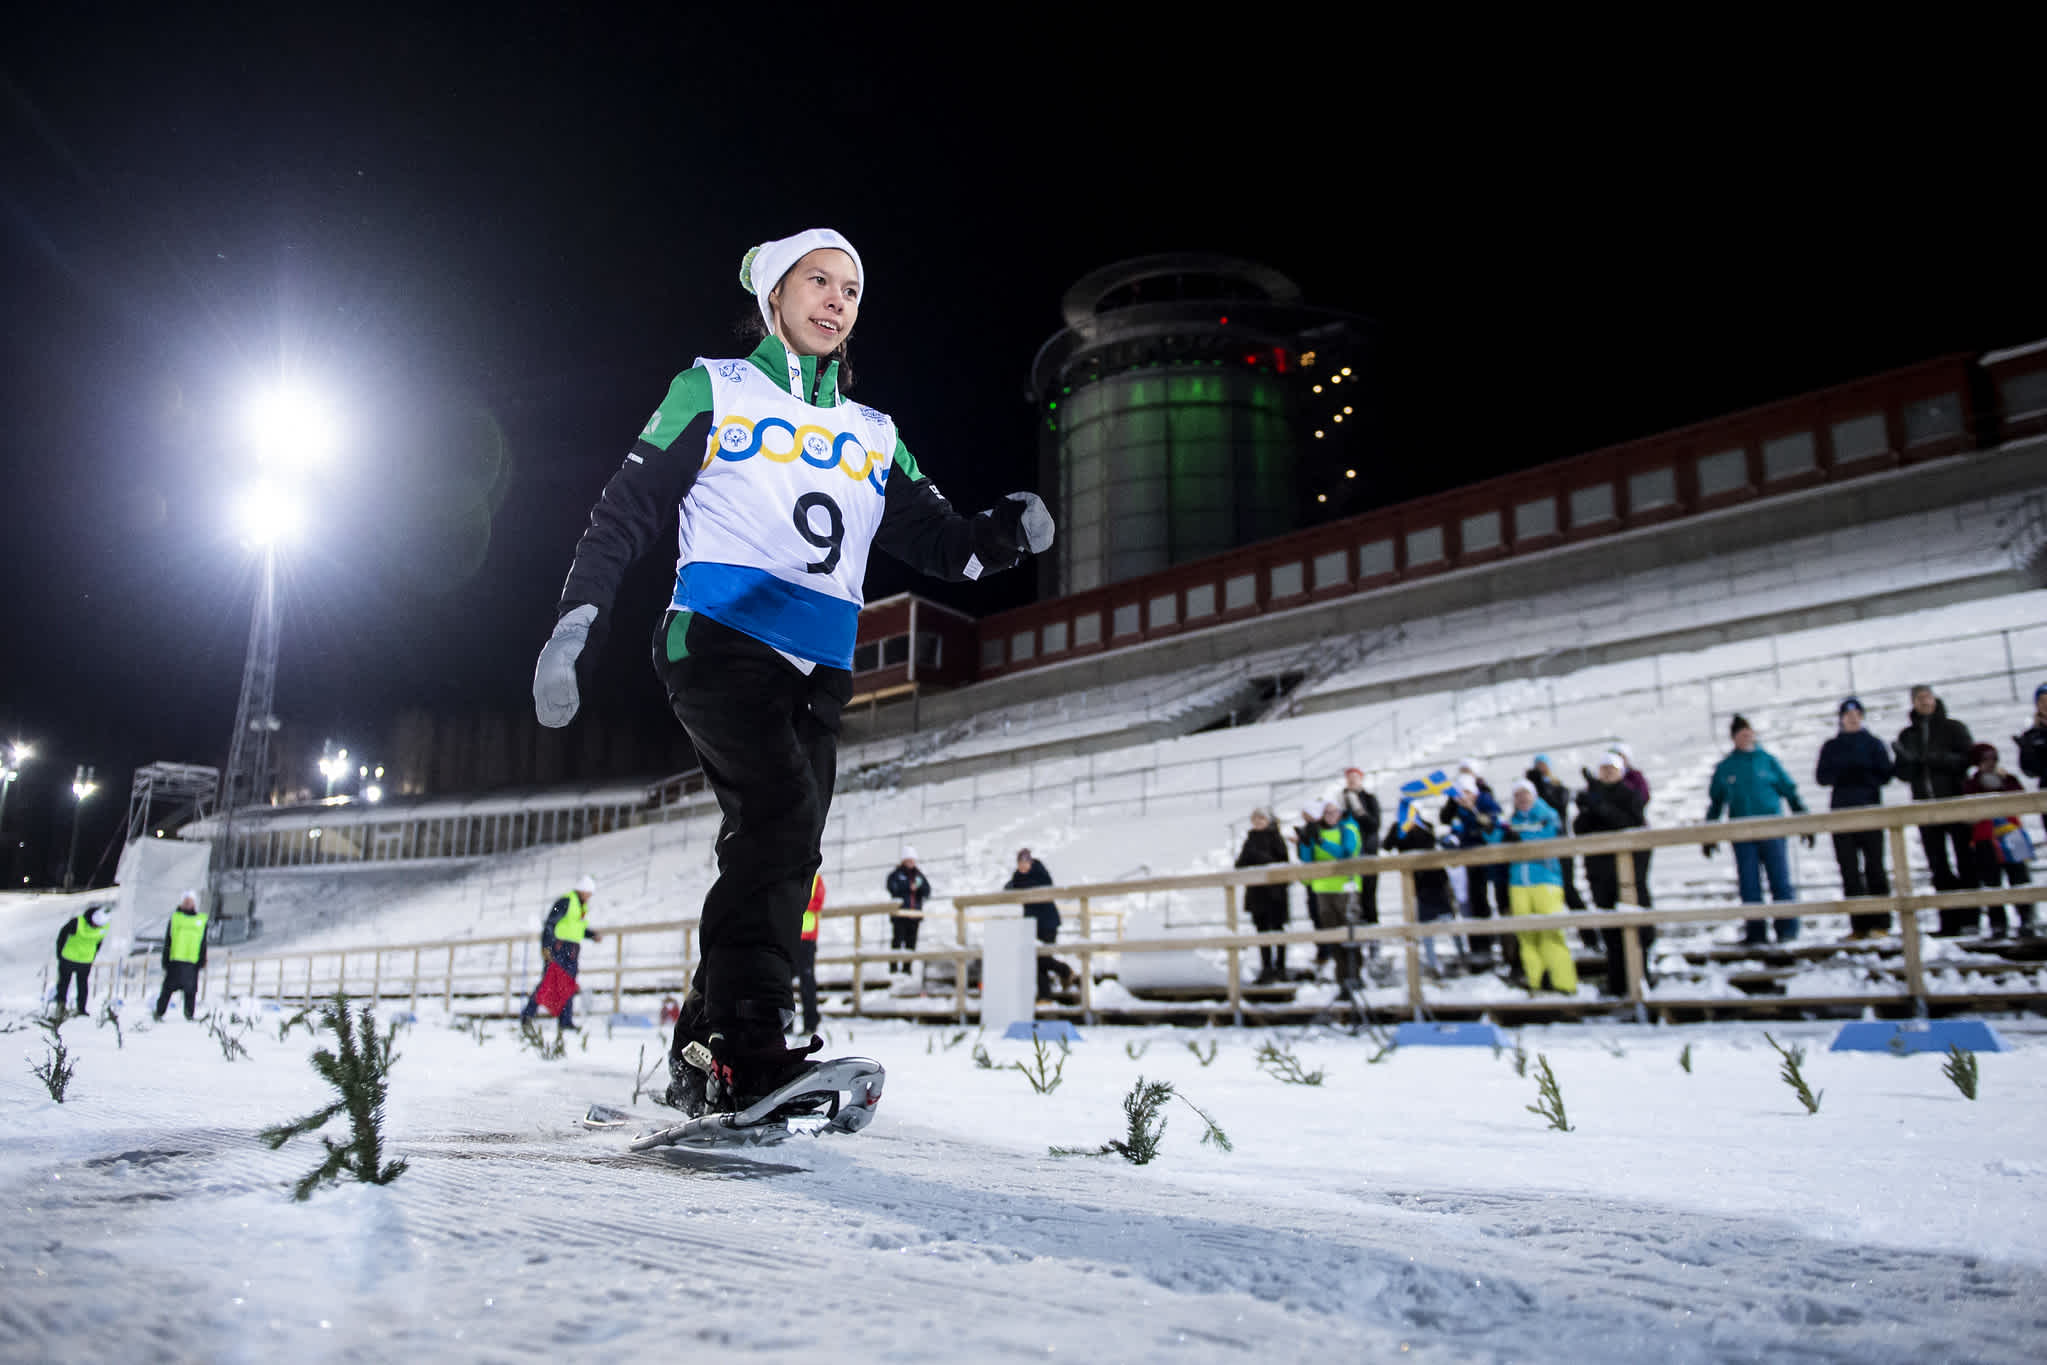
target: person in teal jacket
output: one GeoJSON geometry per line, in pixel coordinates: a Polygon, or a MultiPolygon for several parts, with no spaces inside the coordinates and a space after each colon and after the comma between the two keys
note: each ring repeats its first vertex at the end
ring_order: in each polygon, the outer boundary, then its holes
{"type": "MultiPolygon", "coordinates": [[[[1777,759],[1759,746],[1752,724],[1744,717],[1736,714],[1730,728],[1735,747],[1714,769],[1709,788],[1708,822],[1719,819],[1724,811],[1731,820],[1780,815],[1786,803],[1795,814],[1807,813],[1793,781],[1777,759]]],[[[1799,899],[1790,871],[1784,838],[1734,843],[1740,899],[1745,904],[1763,904],[1762,881],[1767,874],[1773,902],[1788,903],[1799,899]]],[[[1797,940],[1801,922],[1793,915],[1772,920],[1779,944],[1797,940]]],[[[1769,929],[1764,920],[1748,920],[1744,939],[1750,946],[1769,943],[1769,929]]],[[[1717,852],[1717,844],[1707,843],[1702,849],[1709,858],[1717,852]]],[[[1808,848],[1814,845],[1814,837],[1808,833],[1803,840],[1808,848]]]]}
{"type": "MultiPolygon", "coordinates": [[[[1518,934],[1523,968],[1531,993],[1547,988],[1569,995],[1577,991],[1577,973],[1566,938],[1561,929],[1518,934]]],[[[1564,907],[1564,892],[1560,864],[1554,857],[1512,863],[1509,868],[1509,913],[1514,916],[1560,913],[1564,907]]],[[[1534,783],[1523,778],[1513,788],[1510,814],[1487,833],[1487,842],[1526,842],[1560,837],[1564,831],[1559,813],[1539,799],[1534,783]]]]}
{"type": "MultiPolygon", "coordinates": [[[[1325,802],[1319,820],[1302,825],[1297,849],[1301,861],[1311,863],[1360,857],[1363,840],[1360,829],[1336,801],[1325,802]]],[[[1357,923],[1355,905],[1358,882],[1356,876],[1327,876],[1309,880],[1312,919],[1319,930],[1357,923]]],[[[1335,944],[1318,945],[1318,955],[1334,959],[1339,981],[1355,983],[1362,979],[1362,958],[1357,947],[1335,944]]],[[[1312,813],[1304,809],[1304,817],[1312,813]]]]}

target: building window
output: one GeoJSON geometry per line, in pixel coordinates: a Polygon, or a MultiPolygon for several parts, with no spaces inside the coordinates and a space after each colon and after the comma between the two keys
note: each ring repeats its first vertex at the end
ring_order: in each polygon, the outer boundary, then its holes
{"type": "Polygon", "coordinates": [[[1396,571],[1394,544],[1391,538],[1383,538],[1365,543],[1359,547],[1359,575],[1362,580],[1389,575],[1396,571]]]}
{"type": "Polygon", "coordinates": [[[1665,467],[1631,475],[1629,479],[1629,506],[1631,514],[1675,505],[1677,500],[1674,469],[1665,467]]]}
{"type": "Polygon", "coordinates": [[[1233,611],[1254,606],[1256,601],[1256,574],[1244,574],[1230,577],[1225,581],[1224,590],[1225,609],[1233,611]]]}
{"type": "Polygon", "coordinates": [[[1952,392],[1907,404],[1903,413],[1907,447],[1927,444],[1961,435],[1962,425],[1958,396],[1952,392]]]}
{"type": "Polygon", "coordinates": [[[1149,601],[1148,614],[1150,627],[1154,629],[1175,625],[1177,621],[1177,594],[1166,594],[1154,597],[1149,601]]]}
{"type": "Polygon", "coordinates": [[[1519,540],[1527,540],[1556,535],[1558,530],[1556,500],[1553,496],[1517,505],[1514,511],[1515,537],[1519,540]]]}
{"type": "Polygon", "coordinates": [[[1134,602],[1117,606],[1113,610],[1113,636],[1120,637],[1138,634],[1140,629],[1139,620],[1139,606],[1134,602]]]}
{"type": "Polygon", "coordinates": [[[1031,659],[1035,652],[1035,632],[1030,629],[1012,634],[1010,641],[1010,657],[1012,662],[1019,662],[1031,659]]]}
{"type": "Polygon", "coordinates": [[[1216,610],[1216,599],[1215,586],[1211,583],[1191,587],[1186,590],[1186,617],[1190,621],[1214,615],[1216,610]]]}
{"type": "Polygon", "coordinates": [[[1407,561],[1410,567],[1438,562],[1444,558],[1444,540],[1443,529],[1439,526],[1412,531],[1406,534],[1406,545],[1407,561]]]}
{"type": "Polygon", "coordinates": [[[1614,490],[1612,483],[1604,483],[1573,490],[1569,496],[1570,523],[1574,529],[1615,519],[1614,490]]]}
{"type": "Polygon", "coordinates": [[[2000,381],[2000,397],[2005,419],[2012,419],[2033,415],[2047,410],[2047,371],[2034,371],[2029,373],[2008,376],[2000,381]]]}
{"type": "Polygon", "coordinates": [[[1460,522],[1461,549],[1464,554],[1479,553],[1497,548],[1502,544],[1500,514],[1496,511],[1490,511],[1464,518],[1460,522]]]}
{"type": "Polygon", "coordinates": [[[877,641],[856,645],[853,658],[853,673],[873,672],[878,667],[879,653],[879,645],[877,641]]]}
{"type": "Polygon", "coordinates": [[[1300,594],[1303,590],[1303,567],[1299,561],[1273,566],[1270,570],[1270,597],[1282,598],[1300,594]]]}
{"type": "Polygon", "coordinates": [[[1348,574],[1347,553],[1341,549],[1317,556],[1313,562],[1313,586],[1318,590],[1346,583],[1348,574]]]}
{"type": "Polygon", "coordinates": [[[888,637],[882,641],[882,667],[888,667],[906,664],[909,656],[909,638],[906,634],[888,637]]]}
{"type": "Polygon", "coordinates": [[[1003,642],[998,638],[983,640],[981,647],[981,664],[983,668],[1000,667],[1003,662],[1003,642]]]}
{"type": "Polygon", "coordinates": [[[1068,627],[1066,622],[1060,621],[1047,624],[1042,629],[1045,654],[1050,655],[1065,651],[1067,647],[1068,627]]]}
{"type": "Polygon", "coordinates": [[[1091,612],[1077,616],[1074,620],[1074,643],[1076,647],[1085,647],[1099,644],[1101,640],[1101,616],[1099,612],[1091,612]]]}
{"type": "Polygon", "coordinates": [[[916,663],[919,668],[938,668],[943,662],[943,637],[933,632],[919,632],[917,636],[916,663]]]}
{"type": "Polygon", "coordinates": [[[1745,450],[1736,448],[1699,458],[1696,468],[1699,496],[1706,498],[1748,487],[1748,474],[1745,450]]]}
{"type": "Polygon", "coordinates": [[[1810,432],[1799,432],[1766,441],[1763,445],[1764,475],[1766,482],[1773,482],[1807,473],[1817,468],[1814,439],[1810,432]]]}
{"type": "Polygon", "coordinates": [[[1834,423],[1830,432],[1835,463],[1845,463],[1888,453],[1888,436],[1883,413],[1871,413],[1834,423]]]}

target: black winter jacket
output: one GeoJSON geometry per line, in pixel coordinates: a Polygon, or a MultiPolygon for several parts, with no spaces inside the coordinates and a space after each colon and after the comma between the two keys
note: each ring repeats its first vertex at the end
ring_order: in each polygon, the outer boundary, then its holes
{"type": "MultiPolygon", "coordinates": [[[[1418,912],[1429,912],[1425,918],[1454,913],[1448,870],[1438,869],[1415,870],[1414,881],[1418,912]]],[[[1435,831],[1425,824],[1418,824],[1403,833],[1396,823],[1386,830],[1382,848],[1398,852],[1435,851],[1440,845],[1435,831]]]]}
{"type": "Polygon", "coordinates": [[[1826,742],[1819,753],[1815,777],[1816,784],[1833,789],[1829,809],[1845,809],[1882,805],[1881,787],[1895,778],[1895,770],[1891,753],[1877,737],[1864,730],[1851,734],[1842,732],[1826,742]]]}
{"type": "Polygon", "coordinates": [[[931,884],[920,869],[909,869],[900,865],[891,871],[886,882],[886,893],[905,910],[920,910],[932,894],[931,884]]]}
{"type": "Polygon", "coordinates": [[[1346,786],[1341,795],[1342,806],[1358,825],[1361,836],[1361,855],[1376,854],[1380,849],[1379,823],[1381,816],[1381,807],[1375,795],[1368,791],[1351,789],[1346,786]]]}
{"type": "Polygon", "coordinates": [[[1596,781],[1577,796],[1579,811],[1573,826],[1573,832],[1582,835],[1641,827],[1646,824],[1645,812],[1640,796],[1623,781],[1605,783],[1596,781]]]}
{"type": "Polygon", "coordinates": [[[2018,751],[2020,771],[2029,776],[2037,778],[2042,788],[2047,788],[2047,721],[2037,721],[2026,732],[2013,737],[2018,751]]]}
{"type": "MultiPolygon", "coordinates": [[[[1041,861],[1033,858],[1028,870],[1015,872],[1005,885],[1006,890],[1055,885],[1053,876],[1041,861]]],[[[1022,913],[1038,920],[1041,934],[1056,930],[1062,921],[1056,902],[1044,901],[1023,904],[1022,913]]]]}
{"type": "Polygon", "coordinates": [[[1960,795],[1969,770],[1968,755],[1975,743],[1967,726],[1947,716],[1944,702],[1938,702],[1931,716],[1913,715],[1894,746],[1896,778],[1910,784],[1914,800],[1943,799],[1960,795]]]}
{"type": "Polygon", "coordinates": [[[1540,769],[1532,768],[1525,773],[1525,778],[1536,787],[1538,798],[1559,815],[1560,821],[1569,814],[1571,798],[1568,788],[1552,776],[1545,776],[1540,769]]]}

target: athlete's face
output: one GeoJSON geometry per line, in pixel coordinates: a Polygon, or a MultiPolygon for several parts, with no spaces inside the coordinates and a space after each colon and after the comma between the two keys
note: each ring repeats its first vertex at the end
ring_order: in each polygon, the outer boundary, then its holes
{"type": "Polygon", "coordinates": [[[770,297],[780,337],[797,355],[824,356],[834,351],[846,340],[858,316],[861,286],[850,254],[834,248],[820,248],[805,255],[784,277],[770,297]]]}

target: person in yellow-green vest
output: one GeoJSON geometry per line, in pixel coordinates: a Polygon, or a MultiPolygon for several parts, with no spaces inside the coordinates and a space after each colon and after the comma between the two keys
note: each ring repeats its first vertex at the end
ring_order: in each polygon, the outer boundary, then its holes
{"type": "MultiPolygon", "coordinates": [[[[587,923],[587,913],[596,891],[594,879],[585,873],[572,889],[556,900],[544,920],[541,937],[544,961],[557,964],[570,979],[578,975],[580,950],[584,940],[601,941],[601,935],[587,923]]],[[[573,1021],[573,997],[572,993],[560,1007],[557,1017],[560,1030],[578,1030],[573,1021]]],[[[520,1014],[521,1021],[534,1018],[540,1009],[539,991],[537,987],[520,1014]]]]}
{"type": "Polygon", "coordinates": [[[206,964],[206,931],[208,916],[199,909],[199,892],[187,889],[169,920],[164,939],[162,954],[164,980],[154,1012],[155,1020],[163,1020],[173,994],[183,992],[184,1014],[188,1020],[194,1017],[199,974],[206,964]]]}
{"type": "Polygon", "coordinates": [[[88,985],[91,968],[107,930],[111,910],[105,904],[94,903],[80,914],[65,922],[57,936],[58,975],[55,1002],[60,1016],[63,1012],[71,981],[76,980],[77,1013],[87,1013],[88,985]]]}
{"type": "Polygon", "coordinates": [[[807,1036],[815,1033],[821,1023],[815,969],[821,910],[823,906],[825,893],[821,874],[814,874],[811,894],[802,919],[797,956],[795,961],[798,991],[803,1017],[803,1033],[807,1036]]]}
{"type": "MultiPolygon", "coordinates": [[[[1325,801],[1318,816],[1312,805],[1303,809],[1304,822],[1296,833],[1299,861],[1310,863],[1358,858],[1363,841],[1359,827],[1337,801],[1325,801]]],[[[1322,876],[1308,880],[1312,918],[1318,930],[1357,924],[1357,877],[1353,876],[1322,876]]],[[[1318,944],[1318,959],[1334,961],[1337,982],[1352,987],[1362,976],[1362,952],[1356,945],[1340,944],[1318,944]]]]}

